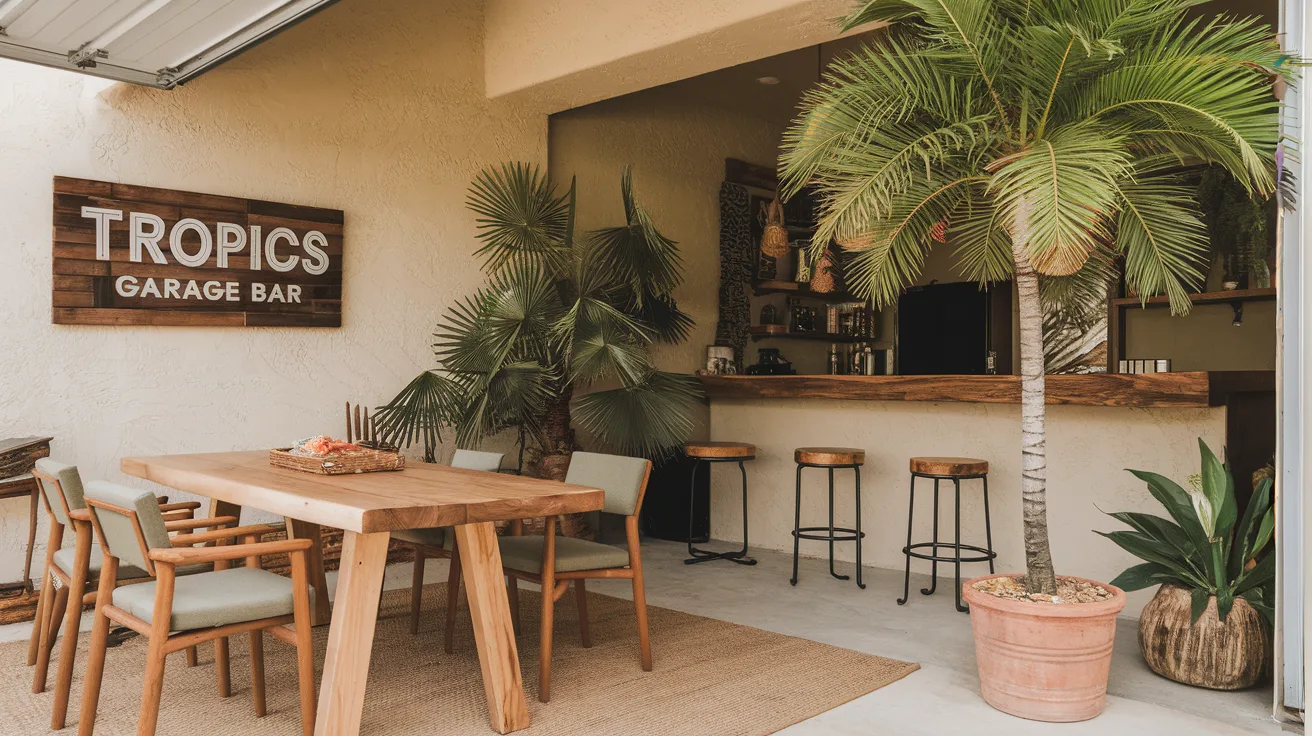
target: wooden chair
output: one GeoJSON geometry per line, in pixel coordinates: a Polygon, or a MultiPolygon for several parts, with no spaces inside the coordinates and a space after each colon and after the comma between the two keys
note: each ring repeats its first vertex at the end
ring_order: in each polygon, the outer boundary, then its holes
{"type": "MultiPolygon", "coordinates": [[[[50,534],[37,611],[29,644],[29,665],[36,665],[33,683],[33,693],[44,692],[54,642],[62,625],[64,633],[56,679],[56,692],[52,715],[52,729],[59,730],[64,726],[83,605],[94,602],[94,578],[104,566],[100,548],[94,544],[80,476],[75,466],[44,458],[37,461],[32,473],[49,518],[50,534]],[[66,528],[71,526],[75,533],[75,547],[66,549],[61,547],[66,528]],[[62,584],[57,593],[53,582],[56,578],[62,584]]],[[[198,502],[166,503],[167,499],[156,499],[169,531],[188,531],[200,527],[218,526],[237,522],[234,518],[193,519],[198,502]]],[[[120,568],[116,586],[150,579],[144,570],[132,567],[120,568]]],[[[188,664],[195,665],[196,655],[194,648],[188,650],[188,664]]],[[[203,566],[181,571],[185,574],[201,571],[203,566]]]]}
{"type": "MultiPolygon", "coordinates": [[[[445,637],[445,651],[449,654],[453,649],[455,618],[459,594],[459,558],[455,548],[454,537],[449,527],[436,527],[393,532],[392,539],[405,543],[413,549],[414,559],[410,628],[411,634],[417,634],[421,609],[425,559],[429,557],[436,558],[451,558],[451,567],[448,582],[448,606],[445,637]],[[452,580],[457,581],[455,585],[450,584],[452,580]]],[[[457,449],[450,463],[452,467],[488,472],[498,472],[504,457],[503,453],[496,453],[457,449]]]]}
{"type": "MultiPolygon", "coordinates": [[[[540,702],[548,702],[550,695],[550,674],[555,602],[561,598],[573,580],[579,615],[582,646],[591,647],[584,580],[623,578],[632,581],[642,669],[650,672],[653,665],[649,638],[638,529],[638,520],[652,464],[644,459],[584,452],[574,452],[565,482],[602,489],[606,496],[604,511],[625,516],[627,549],[580,539],[555,536],[556,516],[546,516],[543,535],[520,536],[516,534],[499,538],[502,562],[514,590],[519,579],[542,584],[539,695],[540,702]]],[[[517,617],[517,595],[511,595],[511,606],[517,617]]],[[[458,571],[453,584],[459,585],[458,571]]]]}
{"type": "Polygon", "coordinates": [[[252,691],[257,718],[266,714],[262,632],[294,645],[297,651],[302,723],[305,736],[314,734],[315,696],[312,642],[311,596],[308,585],[307,552],[314,542],[308,538],[259,543],[260,536],[275,530],[268,525],[228,528],[170,538],[162,515],[151,494],[97,480],[85,486],[90,518],[105,555],[98,591],[78,735],[89,736],[93,733],[111,621],[140,633],[150,642],[137,736],[155,735],[167,654],[207,641],[223,642],[231,635],[250,633],[252,691]],[[113,584],[122,563],[142,568],[155,580],[148,583],[118,587],[113,584]],[[260,568],[261,556],[282,553],[289,555],[292,569],[291,580],[260,568]],[[214,571],[177,577],[179,567],[212,562],[214,571]],[[239,539],[245,543],[198,547],[192,545],[239,539]],[[245,559],[245,567],[229,568],[231,560],[245,559]]]}

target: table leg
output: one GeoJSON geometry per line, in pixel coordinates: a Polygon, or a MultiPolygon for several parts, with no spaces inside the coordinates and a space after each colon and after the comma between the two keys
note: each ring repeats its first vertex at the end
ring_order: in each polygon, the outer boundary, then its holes
{"type": "Polygon", "coordinates": [[[317,712],[315,734],[319,736],[353,736],[358,734],[363,710],[365,689],[390,534],[386,532],[362,534],[346,530],[337,584],[336,603],[333,609],[317,712]]]}
{"type": "Polygon", "coordinates": [[[307,565],[310,584],[315,592],[312,619],[316,627],[330,624],[331,617],[331,606],[324,565],[321,526],[316,524],[285,518],[288,538],[313,539],[315,544],[307,551],[307,565]]]}
{"type": "Polygon", "coordinates": [[[232,516],[240,519],[241,506],[229,502],[212,499],[210,506],[209,518],[213,518],[221,516],[232,516]]]}
{"type": "Polygon", "coordinates": [[[492,727],[503,734],[528,727],[530,722],[522,683],[520,667],[495,529],[491,522],[454,526],[479,657],[492,727]]]}

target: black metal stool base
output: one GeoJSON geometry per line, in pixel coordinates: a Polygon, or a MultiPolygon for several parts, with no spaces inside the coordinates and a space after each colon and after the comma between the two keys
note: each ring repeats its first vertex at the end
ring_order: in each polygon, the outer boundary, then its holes
{"type": "Polygon", "coordinates": [[[790,580],[791,585],[796,586],[798,582],[800,539],[829,542],[829,570],[832,577],[839,580],[849,580],[851,576],[838,574],[834,566],[834,542],[854,542],[856,547],[855,575],[857,586],[863,590],[866,586],[862,580],[861,551],[861,540],[867,535],[860,531],[860,465],[822,465],[799,462],[797,467],[795,525],[792,535],[794,539],[793,574],[790,580]],[[801,502],[801,470],[806,467],[828,469],[829,511],[830,525],[820,527],[804,527],[800,526],[801,502]],[[833,525],[834,509],[834,469],[851,468],[855,476],[856,528],[837,527],[833,525]]]}
{"type": "Polygon", "coordinates": [[[691,565],[714,560],[728,560],[738,564],[750,566],[757,564],[757,560],[746,556],[746,550],[739,550],[723,552],[716,552],[690,547],[689,551],[692,557],[685,559],[684,564],[691,565]]]}
{"type": "Polygon", "coordinates": [[[757,564],[756,560],[747,556],[748,547],[747,485],[744,462],[755,457],[727,458],[699,458],[693,463],[689,511],[690,517],[687,549],[689,557],[684,560],[685,566],[716,560],[728,560],[741,565],[751,566],[757,564]],[[699,462],[736,462],[742,476],[743,528],[743,546],[741,550],[717,552],[700,549],[692,545],[692,513],[695,497],[696,472],[699,462]]]}
{"type": "Polygon", "coordinates": [[[897,600],[898,605],[905,605],[909,599],[909,584],[911,558],[932,561],[932,566],[930,587],[919,590],[924,595],[933,595],[937,587],[937,566],[939,562],[952,563],[955,569],[955,609],[961,612],[969,612],[961,597],[961,563],[988,562],[990,574],[994,573],[994,561],[998,555],[992,550],[991,529],[989,508],[987,474],[977,475],[946,476],[912,472],[909,503],[907,545],[901,550],[906,558],[903,596],[897,600]],[[961,543],[960,520],[961,480],[982,479],[985,519],[986,547],[961,543]],[[912,543],[915,481],[918,478],[934,479],[934,493],[933,542],[912,543]],[[940,480],[952,480],[955,493],[954,518],[955,529],[954,542],[939,542],[939,484],[940,480]],[[962,550],[978,553],[978,556],[962,556],[962,550]],[[931,550],[929,554],[914,551],[927,548],[931,550]]]}

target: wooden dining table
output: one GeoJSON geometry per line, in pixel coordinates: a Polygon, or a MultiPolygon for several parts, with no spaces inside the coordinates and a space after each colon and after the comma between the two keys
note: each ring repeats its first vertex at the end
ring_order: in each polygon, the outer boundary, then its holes
{"type": "MultiPolygon", "coordinates": [[[[315,735],[349,736],[359,734],[370,658],[390,534],[396,530],[454,525],[492,728],[504,734],[530,725],[494,522],[597,510],[604,506],[604,491],[546,480],[454,468],[437,464],[413,463],[401,471],[337,475],[317,475],[270,466],[267,450],[125,458],[120,463],[124,473],[212,499],[212,516],[237,515],[244,505],[288,518],[288,535],[319,540],[321,527],[342,529],[344,537],[317,711],[315,735]]],[[[328,599],[320,549],[310,560],[317,610],[326,614],[328,599]]]]}

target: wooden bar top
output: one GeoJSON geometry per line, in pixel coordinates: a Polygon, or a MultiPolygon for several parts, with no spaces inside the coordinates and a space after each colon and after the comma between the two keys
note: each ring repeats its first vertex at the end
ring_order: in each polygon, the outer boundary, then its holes
{"type": "MultiPolygon", "coordinates": [[[[775,399],[808,398],[847,400],[1000,403],[1020,403],[1020,377],[1011,375],[844,376],[814,375],[754,376],[700,376],[707,395],[713,399],[775,399]]],[[[1047,404],[1119,407],[1165,408],[1195,408],[1225,406],[1229,395],[1236,393],[1275,392],[1275,371],[1212,371],[1145,374],[1118,374],[1050,375],[1046,377],[1047,404]]]]}
{"type": "Polygon", "coordinates": [[[333,475],[320,475],[270,466],[267,449],[258,451],[123,458],[120,469],[126,474],[241,506],[248,506],[298,520],[363,533],[518,519],[599,510],[604,506],[604,491],[547,480],[454,468],[439,464],[411,463],[402,471],[333,475]]]}

